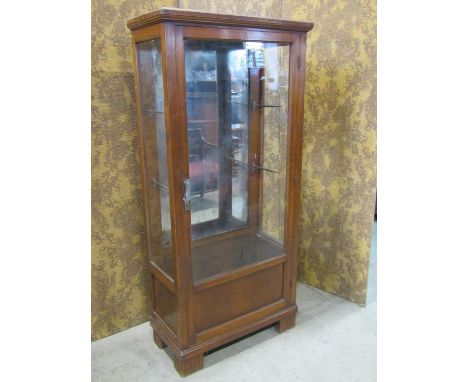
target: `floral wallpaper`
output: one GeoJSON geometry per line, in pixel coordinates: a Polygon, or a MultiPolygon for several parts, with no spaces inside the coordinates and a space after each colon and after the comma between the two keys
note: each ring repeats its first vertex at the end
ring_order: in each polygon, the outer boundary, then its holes
{"type": "Polygon", "coordinates": [[[144,221],[142,205],[138,151],[135,124],[135,101],[131,43],[131,35],[126,26],[127,19],[149,12],[162,6],[177,6],[177,1],[125,0],[92,0],[92,139],[92,304],[92,339],[98,339],[146,321],[148,316],[149,296],[147,285],[145,263],[144,221]]]}
{"type": "Polygon", "coordinates": [[[303,176],[299,263],[299,277],[302,281],[360,304],[365,304],[368,265],[375,198],[376,168],[376,0],[267,0],[263,1],[189,0],[92,0],[92,339],[99,339],[147,320],[149,303],[145,265],[144,226],[140,184],[138,151],[135,124],[135,102],[130,33],[125,25],[129,18],[166,6],[204,10],[215,12],[314,21],[315,29],[308,34],[303,161],[303,176]]]}
{"type": "Polygon", "coordinates": [[[190,9],[210,12],[254,16],[277,18],[282,18],[281,14],[282,0],[266,0],[262,1],[256,0],[247,1],[237,0],[179,0],[179,8],[184,9],[190,9]]]}
{"type": "Polygon", "coordinates": [[[282,17],[300,20],[311,20],[315,22],[314,30],[308,34],[305,97],[305,115],[304,130],[302,188],[298,278],[304,282],[362,305],[366,302],[367,281],[376,188],[376,0],[345,0],[315,1],[284,0],[282,17]]]}

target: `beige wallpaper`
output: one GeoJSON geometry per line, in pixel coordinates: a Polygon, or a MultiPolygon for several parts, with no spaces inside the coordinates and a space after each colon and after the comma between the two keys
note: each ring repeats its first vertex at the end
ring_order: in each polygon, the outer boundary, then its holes
{"type": "Polygon", "coordinates": [[[376,186],[376,0],[303,1],[285,0],[283,4],[283,17],[299,20],[313,20],[317,25],[308,36],[307,47],[307,72],[306,76],[302,203],[299,260],[299,279],[307,283],[360,304],[365,304],[376,186]]]}
{"type": "Polygon", "coordinates": [[[369,257],[376,176],[376,1],[350,0],[323,1],[317,0],[207,1],[92,0],[92,339],[101,338],[145,321],[148,315],[148,298],[146,283],[143,217],[135,126],[135,105],[130,33],[125,26],[127,20],[163,6],[170,6],[244,15],[252,15],[313,21],[317,25],[308,37],[304,149],[299,278],[307,283],[361,304],[365,302],[368,261],[369,257]]]}
{"type": "Polygon", "coordinates": [[[92,0],[92,7],[92,339],[101,338],[148,320],[148,294],[146,286],[144,228],[135,122],[134,74],[132,66],[131,35],[126,26],[127,20],[163,6],[176,6],[178,1],[116,0],[92,0]]]}
{"type": "Polygon", "coordinates": [[[376,184],[376,0],[339,0],[331,1],[309,0],[223,1],[180,0],[180,8],[197,9],[215,12],[255,16],[274,17],[315,22],[315,28],[308,34],[305,103],[302,204],[299,261],[299,279],[307,283],[360,304],[365,304],[376,184]]]}

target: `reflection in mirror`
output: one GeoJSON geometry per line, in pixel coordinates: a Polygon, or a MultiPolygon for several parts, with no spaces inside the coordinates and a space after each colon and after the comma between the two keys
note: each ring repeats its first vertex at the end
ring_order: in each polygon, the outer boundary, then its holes
{"type": "Polygon", "coordinates": [[[228,42],[196,41],[186,40],[185,45],[187,115],[188,119],[189,169],[191,184],[191,225],[201,227],[192,231],[195,238],[231,229],[237,226],[247,223],[248,209],[247,203],[248,155],[248,95],[247,56],[243,44],[238,42],[228,42]]]}
{"type": "Polygon", "coordinates": [[[191,184],[191,215],[192,225],[219,218],[218,189],[219,184],[218,131],[218,96],[217,91],[218,87],[216,57],[216,52],[211,50],[186,50],[186,75],[188,130],[189,154],[189,169],[191,184]]]}
{"type": "Polygon", "coordinates": [[[286,163],[288,120],[289,45],[275,43],[209,40],[185,40],[185,67],[189,161],[191,213],[192,256],[195,281],[284,254],[283,245],[285,210],[286,163]]]}

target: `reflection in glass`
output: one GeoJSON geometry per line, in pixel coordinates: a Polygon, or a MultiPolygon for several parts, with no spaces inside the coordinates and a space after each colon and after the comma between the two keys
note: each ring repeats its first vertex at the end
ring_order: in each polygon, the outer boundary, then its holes
{"type": "Polygon", "coordinates": [[[186,79],[189,152],[189,168],[191,184],[192,207],[191,211],[192,225],[219,218],[218,191],[219,180],[218,133],[217,129],[218,121],[218,97],[217,90],[218,86],[216,60],[216,52],[209,50],[205,51],[188,51],[186,58],[186,79]]]}
{"type": "Polygon", "coordinates": [[[275,172],[261,171],[261,218],[260,225],[262,234],[283,244],[284,237],[285,212],[286,194],[286,179],[288,124],[289,68],[289,46],[264,43],[264,73],[265,81],[262,96],[262,103],[266,105],[280,105],[280,108],[267,107],[263,109],[262,132],[261,137],[262,167],[275,170],[275,172]]]}
{"type": "Polygon", "coordinates": [[[173,266],[171,254],[171,229],[168,179],[165,118],[164,109],[164,95],[162,69],[160,39],[137,43],[138,70],[139,74],[140,104],[141,126],[145,148],[145,166],[147,186],[147,200],[149,212],[149,228],[150,260],[170,276],[173,277],[173,266]]]}
{"type": "Polygon", "coordinates": [[[193,40],[185,40],[185,66],[189,160],[189,172],[191,184],[192,261],[195,281],[209,277],[274,257],[283,255],[283,247],[287,150],[289,46],[285,44],[256,42],[193,40]]]}

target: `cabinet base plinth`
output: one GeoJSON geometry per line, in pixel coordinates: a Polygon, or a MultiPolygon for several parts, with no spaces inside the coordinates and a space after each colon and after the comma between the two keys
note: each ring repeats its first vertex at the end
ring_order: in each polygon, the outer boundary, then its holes
{"type": "Polygon", "coordinates": [[[158,348],[163,349],[167,347],[167,346],[158,335],[153,329],[154,341],[158,348]]]}
{"type": "Polygon", "coordinates": [[[180,375],[184,377],[189,375],[203,368],[203,354],[201,354],[188,359],[181,360],[174,356],[174,366],[180,375]]]}
{"type": "Polygon", "coordinates": [[[172,353],[174,366],[181,376],[186,376],[196,372],[203,368],[203,357],[205,353],[210,351],[262,328],[275,324],[280,333],[295,326],[295,319],[297,311],[297,305],[295,305],[285,307],[278,311],[263,316],[225,332],[221,333],[216,333],[203,339],[200,339],[192,345],[184,349],[179,347],[172,332],[160,317],[153,313],[150,322],[153,329],[155,343],[163,347],[168,346],[172,353]]]}
{"type": "Polygon", "coordinates": [[[276,327],[279,333],[283,333],[285,331],[294,327],[295,325],[296,314],[294,312],[294,314],[288,317],[281,319],[278,323],[276,327]]]}

